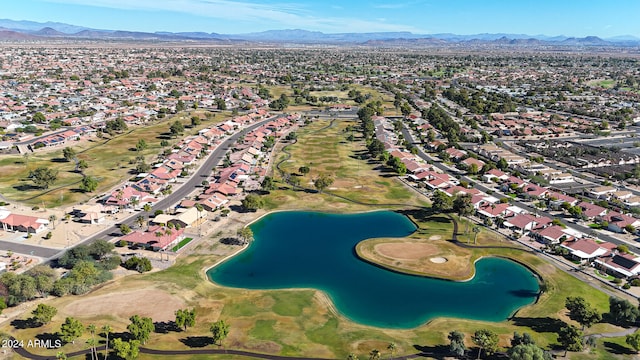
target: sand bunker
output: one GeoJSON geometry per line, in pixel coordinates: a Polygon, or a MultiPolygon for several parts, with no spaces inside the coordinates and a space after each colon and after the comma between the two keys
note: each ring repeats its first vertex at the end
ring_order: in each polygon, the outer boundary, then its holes
{"type": "Polygon", "coordinates": [[[432,257],[430,260],[431,262],[439,264],[445,263],[449,260],[447,258],[443,257],[432,257]]]}
{"type": "Polygon", "coordinates": [[[436,254],[438,253],[438,248],[434,245],[422,243],[381,243],[374,246],[374,251],[384,256],[391,258],[402,260],[415,260],[436,254]]]}

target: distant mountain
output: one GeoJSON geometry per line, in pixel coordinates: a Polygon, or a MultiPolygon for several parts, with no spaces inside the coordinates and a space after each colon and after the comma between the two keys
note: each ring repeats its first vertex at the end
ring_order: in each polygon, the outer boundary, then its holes
{"type": "Polygon", "coordinates": [[[574,46],[583,45],[589,46],[602,45],[612,45],[612,43],[595,36],[588,36],[583,38],[568,38],[560,42],[561,44],[566,45],[576,45],[574,46]]]}
{"type": "Polygon", "coordinates": [[[63,23],[53,22],[47,22],[43,23],[30,21],[18,21],[7,19],[0,19],[0,27],[22,32],[29,31],[33,32],[38,31],[44,28],[50,28],[63,33],[68,34],[72,34],[89,28],[78,26],[63,23]]]}
{"type": "Polygon", "coordinates": [[[35,35],[44,36],[64,36],[68,35],[68,34],[58,31],[50,27],[46,27],[32,33],[35,35]]]}
{"type": "Polygon", "coordinates": [[[43,39],[41,38],[33,35],[6,29],[0,29],[0,40],[3,41],[21,41],[34,40],[43,39]]]}
{"type": "Polygon", "coordinates": [[[625,35],[604,39],[594,36],[588,36],[583,38],[569,37],[563,35],[555,36],[499,33],[489,33],[462,35],[449,33],[427,34],[416,34],[409,32],[333,33],[327,33],[297,29],[272,30],[241,34],[224,34],[201,32],[168,32],[160,31],[155,33],[118,30],[101,30],[54,22],[43,23],[28,21],[17,21],[6,19],[0,19],[0,29],[4,29],[0,40],[20,40],[56,38],[141,40],[168,41],[239,42],[291,43],[308,44],[356,44],[368,46],[434,46],[452,44],[519,46],[640,46],[640,37],[625,35]],[[22,36],[30,35],[35,37],[22,36]]]}

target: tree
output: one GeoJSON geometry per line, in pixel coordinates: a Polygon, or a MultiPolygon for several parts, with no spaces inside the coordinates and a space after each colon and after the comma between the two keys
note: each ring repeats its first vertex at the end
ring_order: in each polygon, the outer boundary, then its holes
{"type": "Polygon", "coordinates": [[[139,139],[136,145],[136,151],[139,152],[146,150],[148,146],[146,140],[141,138],[142,139],[139,139]]]}
{"type": "Polygon", "coordinates": [[[83,176],[80,186],[80,189],[84,192],[92,192],[96,190],[98,186],[98,182],[97,179],[91,176],[83,176]]]}
{"type": "Polygon", "coordinates": [[[250,227],[248,225],[237,230],[237,234],[240,239],[241,239],[243,244],[245,244],[253,240],[253,233],[250,227]]]}
{"type": "Polygon", "coordinates": [[[182,123],[180,121],[176,120],[170,127],[170,134],[175,137],[176,137],[184,132],[184,127],[182,123]]]}
{"type": "Polygon", "coordinates": [[[5,298],[0,297],[0,314],[1,314],[3,310],[7,308],[7,305],[4,299],[5,298]]]}
{"type": "Polygon", "coordinates": [[[132,360],[137,358],[139,351],[140,341],[136,340],[124,341],[120,338],[115,338],[113,341],[113,348],[118,356],[126,360],[132,360]]]}
{"type": "Polygon", "coordinates": [[[38,168],[30,172],[28,177],[38,186],[44,189],[48,189],[50,185],[51,185],[57,180],[58,170],[50,169],[46,167],[38,167],[38,168]]]}
{"type": "Polygon", "coordinates": [[[126,235],[132,232],[131,228],[126,224],[121,224],[119,227],[119,228],[122,233],[122,234],[126,235]]]}
{"type": "MultiPolygon", "coordinates": [[[[470,194],[463,193],[465,194],[458,194],[454,199],[452,207],[455,212],[461,217],[467,217],[473,214],[475,210],[472,202],[472,198],[470,194]]],[[[465,229],[465,235],[468,231],[468,220],[465,229]]]]}
{"type": "Polygon", "coordinates": [[[321,192],[325,189],[333,184],[333,178],[325,174],[321,174],[319,177],[314,180],[314,185],[319,192],[321,192]]]}
{"type": "Polygon", "coordinates": [[[509,349],[507,353],[510,360],[549,360],[553,359],[550,353],[546,352],[535,344],[526,344],[522,343],[515,346],[509,349]]]}
{"type": "Polygon", "coordinates": [[[44,114],[40,112],[36,112],[32,117],[32,122],[37,123],[45,123],[47,119],[46,118],[44,114]]]}
{"type": "Polygon", "coordinates": [[[436,190],[433,195],[432,202],[431,206],[434,211],[441,212],[447,212],[453,209],[453,200],[449,195],[442,191],[436,190]]]}
{"type": "Polygon", "coordinates": [[[95,359],[96,359],[97,356],[96,347],[98,343],[96,339],[93,337],[88,339],[87,338],[86,344],[90,347],[91,355],[92,360],[95,359]]]}
{"type": "Polygon", "coordinates": [[[106,359],[108,356],[109,337],[110,333],[112,333],[113,330],[111,326],[109,325],[105,325],[100,329],[102,330],[104,335],[105,335],[106,340],[105,345],[105,354],[104,358],[106,359]]]}
{"type": "MultiPolygon", "coordinates": [[[[128,259],[122,264],[125,268],[130,270],[134,270],[140,273],[146,272],[152,270],[152,264],[148,258],[142,257],[133,256],[128,259]]],[[[161,234],[163,232],[158,232],[161,234]]],[[[156,232],[156,237],[158,234],[156,232]]]]}
{"type": "Polygon", "coordinates": [[[190,120],[191,122],[191,127],[195,127],[201,124],[202,121],[201,121],[200,117],[196,116],[192,116],[190,120]]]}
{"type": "Polygon", "coordinates": [[[558,340],[565,349],[565,357],[567,351],[581,351],[583,348],[583,333],[580,329],[572,325],[568,325],[563,327],[559,331],[558,336],[558,340]]]}
{"type": "Polygon", "coordinates": [[[32,312],[33,317],[32,318],[35,323],[42,325],[49,323],[52,319],[57,313],[57,309],[55,307],[44,304],[38,304],[36,308],[32,312]]]}
{"type": "Polygon", "coordinates": [[[87,161],[83,159],[80,160],[76,162],[76,167],[75,171],[78,172],[83,173],[89,166],[87,161]]]}
{"type": "Polygon", "coordinates": [[[466,350],[466,347],[464,343],[464,337],[465,337],[464,333],[455,330],[448,333],[448,338],[450,342],[449,349],[455,356],[459,357],[463,357],[466,350]]]}
{"type": "Polygon", "coordinates": [[[626,336],[625,342],[633,348],[636,352],[640,352],[640,332],[636,331],[635,333],[627,335],[626,336]]]}
{"type": "Polygon", "coordinates": [[[507,161],[503,158],[499,158],[501,159],[497,162],[497,166],[500,170],[504,170],[503,171],[508,169],[508,165],[507,161]]]}
{"type": "Polygon", "coordinates": [[[187,327],[191,327],[195,325],[195,309],[178,309],[175,313],[176,317],[175,322],[178,327],[184,328],[185,332],[187,329],[187,327]]]}
{"type": "Polygon", "coordinates": [[[73,148],[69,147],[65,147],[63,150],[63,156],[65,160],[69,162],[76,158],[77,157],[77,153],[73,148]]]}
{"type": "Polygon", "coordinates": [[[374,349],[370,351],[369,356],[369,360],[379,360],[381,356],[380,351],[376,349],[374,349]]]}
{"type": "Polygon", "coordinates": [[[83,324],[78,320],[72,317],[66,317],[65,321],[62,325],[59,333],[62,340],[67,343],[74,342],[76,338],[82,336],[84,329],[83,324]]]}
{"type": "Polygon", "coordinates": [[[376,138],[371,141],[367,147],[368,150],[370,154],[373,158],[376,158],[385,151],[384,143],[383,143],[379,140],[376,138]]]}
{"type": "Polygon", "coordinates": [[[143,211],[148,212],[150,212],[152,210],[152,206],[148,203],[143,205],[143,211]]]}
{"type": "Polygon", "coordinates": [[[241,202],[241,203],[244,209],[248,211],[254,211],[263,207],[264,205],[264,201],[260,196],[253,194],[248,194],[241,202]]]}
{"type": "Polygon", "coordinates": [[[155,327],[151,318],[145,317],[141,317],[138,315],[134,315],[130,317],[131,324],[127,325],[127,330],[132,334],[133,338],[139,341],[144,345],[148,339],[151,332],[154,331],[155,327]]]}
{"type": "Polygon", "coordinates": [[[87,330],[91,333],[91,338],[87,340],[87,344],[90,346],[92,357],[92,359],[96,358],[97,360],[98,356],[96,347],[98,343],[98,342],[95,338],[95,334],[97,329],[95,324],[90,324],[87,326],[87,330]]]}
{"type": "Polygon", "coordinates": [[[210,328],[214,342],[215,343],[216,343],[220,346],[222,345],[222,341],[226,338],[229,332],[229,325],[225,321],[221,319],[213,323],[210,328]]]}
{"type": "Polygon", "coordinates": [[[609,314],[614,319],[615,323],[620,325],[624,325],[635,322],[638,317],[640,316],[640,312],[636,306],[635,306],[627,300],[611,296],[609,299],[609,305],[610,309],[609,314]]]}
{"type": "Polygon", "coordinates": [[[392,359],[397,348],[397,345],[393,342],[391,342],[387,347],[387,348],[391,353],[391,357],[392,359]]]}
{"type": "Polygon", "coordinates": [[[262,182],[261,186],[262,190],[266,191],[270,191],[275,189],[276,188],[274,179],[273,178],[269,176],[265,176],[265,177],[262,182]]]}
{"type": "Polygon", "coordinates": [[[135,221],[137,225],[138,225],[141,229],[146,222],[146,218],[142,215],[138,215],[135,221]]]}
{"type": "Polygon", "coordinates": [[[499,339],[497,334],[490,330],[486,329],[481,329],[476,331],[472,337],[472,341],[479,347],[478,354],[478,359],[480,359],[481,353],[484,348],[486,354],[490,355],[496,352],[498,344],[499,339]]]}
{"type": "Polygon", "coordinates": [[[57,216],[55,214],[51,214],[53,215],[50,215],[48,219],[49,221],[52,225],[53,229],[55,229],[55,221],[57,220],[57,216]]]}
{"type": "Polygon", "coordinates": [[[521,336],[518,332],[514,332],[513,338],[511,340],[511,346],[514,347],[518,345],[524,344],[526,345],[531,344],[535,344],[535,342],[529,333],[524,332],[521,336]]]}
{"type": "Polygon", "coordinates": [[[303,175],[305,175],[309,173],[310,172],[310,168],[307,166],[301,166],[300,168],[299,166],[298,172],[303,175]]]}

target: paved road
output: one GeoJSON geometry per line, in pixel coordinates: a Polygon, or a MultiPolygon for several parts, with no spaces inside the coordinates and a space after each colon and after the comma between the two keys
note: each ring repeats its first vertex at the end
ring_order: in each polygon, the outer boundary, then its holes
{"type": "MultiPolygon", "coordinates": [[[[536,213],[553,219],[557,218],[568,227],[586,234],[592,233],[593,229],[582,225],[571,222],[568,222],[549,213],[532,207],[520,201],[513,199],[495,191],[495,189],[490,188],[466,176],[462,176],[461,179],[475,185],[473,187],[486,193],[492,193],[493,196],[499,199],[504,198],[508,198],[511,203],[531,213],[536,213]]],[[[437,161],[425,152],[423,150],[421,146],[417,146],[418,150],[418,156],[426,161],[431,161],[435,167],[436,167],[447,173],[451,173],[453,171],[449,167],[442,163],[437,161]]],[[[597,238],[616,244],[622,244],[628,246],[632,251],[637,252],[640,250],[636,244],[621,240],[612,236],[598,232],[597,238]]],[[[409,140],[410,142],[415,143],[414,138],[409,130],[403,125],[402,131],[404,138],[409,140]]]]}
{"type": "MultiPolygon", "coordinates": [[[[224,157],[229,147],[233,145],[241,135],[251,131],[270,121],[284,115],[278,115],[273,117],[260,121],[245,128],[237,132],[229,137],[213,150],[209,156],[195,173],[183,184],[173,192],[155,204],[151,212],[142,211],[133,213],[131,216],[121,221],[119,224],[126,224],[132,227],[139,215],[148,218],[157,210],[165,210],[178,203],[197,188],[211,173],[213,168],[215,168],[224,157]]],[[[0,249],[7,250],[11,250],[17,253],[26,254],[40,257],[49,260],[57,258],[63,254],[67,249],[55,249],[33,245],[28,245],[10,241],[0,241],[0,249]]],[[[114,225],[88,237],[75,245],[88,244],[98,239],[110,240],[119,236],[120,232],[118,226],[114,225]]]]}

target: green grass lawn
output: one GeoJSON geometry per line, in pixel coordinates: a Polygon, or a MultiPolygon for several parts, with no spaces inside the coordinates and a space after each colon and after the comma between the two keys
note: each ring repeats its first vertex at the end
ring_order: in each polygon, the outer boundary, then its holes
{"type": "Polygon", "coordinates": [[[173,247],[171,251],[176,252],[193,240],[193,238],[186,238],[182,240],[179,243],[173,247]]]}

